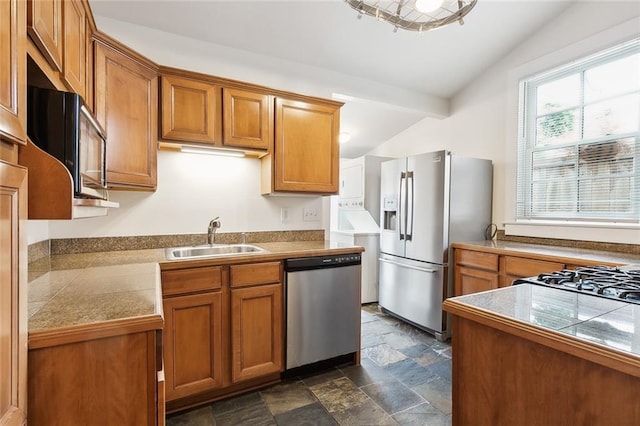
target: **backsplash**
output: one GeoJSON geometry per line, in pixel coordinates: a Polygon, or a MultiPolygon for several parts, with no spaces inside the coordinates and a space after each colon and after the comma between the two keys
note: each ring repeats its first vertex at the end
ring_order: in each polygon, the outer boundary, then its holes
{"type": "Polygon", "coordinates": [[[630,254],[640,254],[640,245],[632,244],[610,243],[587,241],[544,238],[518,236],[510,235],[505,235],[505,230],[498,230],[496,238],[499,240],[506,241],[544,245],[567,247],[582,249],[597,250],[621,253],[630,254]]]}
{"type": "MultiPolygon", "coordinates": [[[[47,240],[29,245],[28,255],[29,263],[49,255],[132,250],[153,249],[170,247],[207,244],[207,234],[179,234],[172,235],[133,236],[117,237],[73,238],[47,240]]],[[[325,239],[324,230],[275,231],[253,232],[246,232],[246,243],[284,242],[291,241],[321,241],[325,239]]],[[[216,233],[216,243],[229,244],[242,242],[242,233],[237,232],[233,233],[216,233]]]]}

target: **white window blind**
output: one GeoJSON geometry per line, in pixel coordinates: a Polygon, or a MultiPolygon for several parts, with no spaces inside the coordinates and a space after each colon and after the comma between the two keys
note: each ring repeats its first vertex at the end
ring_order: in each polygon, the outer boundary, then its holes
{"type": "Polygon", "coordinates": [[[623,222],[640,223],[640,39],[635,39],[613,48],[553,70],[536,75],[520,82],[520,99],[517,184],[517,219],[623,222]]]}

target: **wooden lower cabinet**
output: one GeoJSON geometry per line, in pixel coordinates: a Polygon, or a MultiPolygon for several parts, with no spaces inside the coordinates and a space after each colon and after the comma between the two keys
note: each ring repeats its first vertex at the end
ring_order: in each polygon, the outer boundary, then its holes
{"type": "MultiPolygon", "coordinates": [[[[158,366],[160,365],[157,340],[162,335],[154,330],[87,340],[46,345],[32,349],[30,336],[28,388],[29,423],[35,425],[130,425],[134,426],[164,424],[164,419],[158,411],[158,400],[162,398],[158,393],[158,366]]],[[[61,331],[61,340],[66,338],[61,331]]]]}
{"type": "Polygon", "coordinates": [[[511,285],[514,280],[516,279],[534,276],[538,275],[542,273],[547,273],[561,270],[565,268],[565,264],[560,262],[554,262],[528,258],[509,256],[504,256],[503,261],[504,265],[503,269],[505,278],[503,286],[511,285]]]}
{"type": "Polygon", "coordinates": [[[217,399],[249,389],[253,389],[279,381],[284,365],[284,311],[282,262],[276,261],[162,270],[163,302],[165,321],[164,353],[167,409],[173,411],[196,404],[217,399]]]}
{"type": "Polygon", "coordinates": [[[460,266],[456,266],[455,271],[455,295],[463,295],[498,288],[499,277],[497,273],[493,272],[460,266]]]}
{"type": "Polygon", "coordinates": [[[512,322],[487,320],[487,312],[465,309],[464,317],[454,314],[452,333],[453,369],[452,392],[452,421],[456,425],[639,425],[640,380],[634,367],[629,366],[626,373],[601,363],[604,356],[613,365],[630,362],[622,356],[606,355],[606,350],[576,344],[567,339],[550,339],[547,332],[543,338],[534,327],[520,327],[512,322]],[[604,403],[602,395],[612,395],[604,403]]]}
{"type": "MultiPolygon", "coordinates": [[[[27,421],[27,394],[26,390],[27,374],[27,294],[26,290],[27,278],[27,243],[26,239],[27,195],[27,172],[25,168],[0,161],[0,425],[20,425],[27,421]]],[[[30,424],[38,424],[33,422],[29,419],[30,424]]]]}
{"type": "Polygon", "coordinates": [[[607,262],[585,261],[563,257],[538,256],[533,253],[511,251],[493,248],[483,251],[483,246],[472,249],[466,249],[469,245],[461,243],[453,244],[455,261],[454,272],[454,295],[458,296],[512,285],[514,280],[565,269],[573,269],[584,266],[598,264],[608,264],[607,262]],[[465,249],[458,246],[464,245],[465,249]]]}
{"type": "Polygon", "coordinates": [[[201,392],[222,387],[224,383],[222,373],[223,364],[222,335],[222,291],[166,298],[163,303],[165,318],[165,339],[164,344],[166,395],[167,400],[171,400],[201,392]]]}
{"type": "Polygon", "coordinates": [[[495,254],[476,251],[456,249],[454,255],[455,262],[454,277],[454,293],[456,296],[494,289],[499,286],[499,257],[495,254]]]}
{"type": "Polygon", "coordinates": [[[282,283],[252,287],[235,288],[231,290],[232,364],[232,379],[234,383],[272,373],[277,373],[283,370],[283,306],[282,283]]]}

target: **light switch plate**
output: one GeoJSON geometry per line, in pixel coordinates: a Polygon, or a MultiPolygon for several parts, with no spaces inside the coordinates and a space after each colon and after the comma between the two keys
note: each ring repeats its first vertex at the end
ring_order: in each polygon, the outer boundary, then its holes
{"type": "Polygon", "coordinates": [[[288,223],[289,215],[289,210],[286,208],[281,208],[280,213],[280,215],[281,223],[284,224],[288,223]]]}
{"type": "Polygon", "coordinates": [[[312,208],[303,208],[303,221],[319,221],[320,219],[320,214],[318,209],[312,208]]]}

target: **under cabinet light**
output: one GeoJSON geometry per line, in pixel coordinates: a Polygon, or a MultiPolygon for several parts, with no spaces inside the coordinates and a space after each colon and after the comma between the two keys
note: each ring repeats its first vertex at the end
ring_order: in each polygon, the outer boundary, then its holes
{"type": "Polygon", "coordinates": [[[187,146],[181,146],[180,151],[184,153],[202,154],[211,155],[223,156],[238,157],[245,157],[245,153],[238,151],[225,150],[214,148],[203,147],[187,146]]]}

